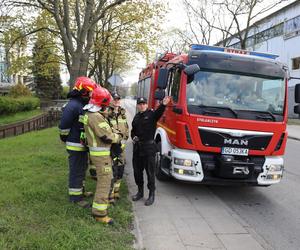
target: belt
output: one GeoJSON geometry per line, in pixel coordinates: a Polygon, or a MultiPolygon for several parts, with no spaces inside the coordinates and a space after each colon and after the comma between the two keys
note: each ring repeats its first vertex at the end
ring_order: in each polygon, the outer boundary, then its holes
{"type": "Polygon", "coordinates": [[[145,141],[138,141],[139,144],[153,144],[156,142],[153,140],[149,140],[145,141]]]}

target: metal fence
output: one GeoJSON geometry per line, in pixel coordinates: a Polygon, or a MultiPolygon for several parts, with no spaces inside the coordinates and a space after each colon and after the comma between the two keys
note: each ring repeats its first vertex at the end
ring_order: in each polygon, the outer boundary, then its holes
{"type": "Polygon", "coordinates": [[[58,110],[49,110],[49,111],[40,115],[34,117],[30,119],[8,125],[0,126],[0,139],[7,138],[5,137],[15,136],[28,132],[32,131],[46,128],[54,126],[56,126],[61,116],[62,111],[58,110]]]}

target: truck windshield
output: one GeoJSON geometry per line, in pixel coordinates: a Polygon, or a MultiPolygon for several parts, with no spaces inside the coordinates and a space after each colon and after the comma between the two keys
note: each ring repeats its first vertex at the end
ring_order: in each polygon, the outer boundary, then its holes
{"type": "MultiPolygon", "coordinates": [[[[239,113],[260,113],[275,119],[273,115],[283,115],[285,92],[285,86],[284,79],[278,78],[250,76],[238,74],[216,72],[200,71],[194,75],[194,80],[187,84],[187,90],[186,95],[187,101],[187,105],[197,107],[201,109],[210,107],[214,108],[214,112],[222,116],[222,110],[230,110],[231,115],[234,116],[239,113]]],[[[208,113],[213,111],[209,110],[208,113]]]]}

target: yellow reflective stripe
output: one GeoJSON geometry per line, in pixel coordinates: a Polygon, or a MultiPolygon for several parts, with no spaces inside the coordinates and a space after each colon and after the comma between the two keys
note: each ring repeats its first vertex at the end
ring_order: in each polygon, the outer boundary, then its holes
{"type": "Polygon", "coordinates": [[[110,167],[105,167],[104,170],[104,172],[108,173],[112,171],[112,168],[110,167]]]}
{"type": "Polygon", "coordinates": [[[114,186],[115,188],[119,188],[121,184],[122,183],[115,183],[114,186]]]}
{"type": "Polygon", "coordinates": [[[66,148],[67,149],[73,151],[86,151],[86,148],[82,147],[71,146],[67,145],[66,148]]]}
{"type": "Polygon", "coordinates": [[[94,201],[92,206],[95,210],[96,209],[100,211],[104,211],[107,210],[108,206],[108,204],[100,204],[95,202],[94,201]]]}
{"type": "Polygon", "coordinates": [[[88,127],[88,131],[92,138],[92,143],[93,147],[96,147],[97,146],[97,142],[95,136],[95,135],[91,128],[88,126],[87,129],[88,127]]]}
{"type": "Polygon", "coordinates": [[[109,156],[110,155],[110,151],[90,151],[90,155],[93,156],[109,156]]]}
{"type": "Polygon", "coordinates": [[[79,122],[80,122],[86,125],[88,124],[88,115],[84,114],[86,115],[80,115],[79,118],[79,122]]]}
{"type": "Polygon", "coordinates": [[[61,135],[68,135],[70,131],[70,129],[61,129],[59,130],[60,134],[61,135]]]}
{"type": "Polygon", "coordinates": [[[97,125],[101,128],[104,128],[109,129],[110,127],[110,125],[106,122],[102,122],[97,125]]]}
{"type": "Polygon", "coordinates": [[[69,195],[82,195],[83,191],[82,192],[82,188],[76,189],[78,188],[69,188],[69,195]]]}
{"type": "Polygon", "coordinates": [[[127,123],[126,119],[121,119],[117,122],[122,123],[127,123]]]}
{"type": "Polygon", "coordinates": [[[116,120],[111,120],[111,124],[114,125],[116,125],[117,124],[116,120]]]}
{"type": "Polygon", "coordinates": [[[126,148],[126,144],[122,144],[121,147],[121,149],[125,149],[126,148]]]}

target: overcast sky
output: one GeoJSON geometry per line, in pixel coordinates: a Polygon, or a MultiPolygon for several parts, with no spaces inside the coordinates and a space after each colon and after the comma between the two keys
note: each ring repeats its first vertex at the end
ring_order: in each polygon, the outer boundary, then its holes
{"type": "MultiPolygon", "coordinates": [[[[182,0],[164,0],[164,2],[167,2],[169,6],[170,11],[166,14],[166,20],[163,26],[164,26],[166,30],[169,30],[175,27],[180,28],[184,30],[186,26],[187,20],[186,14],[185,13],[183,9],[182,0]]],[[[138,76],[141,69],[145,67],[145,59],[144,61],[142,57],[141,59],[137,61],[134,68],[126,73],[123,73],[122,76],[124,80],[124,84],[130,84],[138,81],[138,76]]],[[[264,15],[265,16],[260,16],[259,19],[270,14],[292,2],[296,1],[294,0],[286,0],[285,2],[280,5],[276,8],[272,9],[273,10],[269,12],[264,15]]],[[[197,2],[197,0],[193,1],[197,2]]]]}

